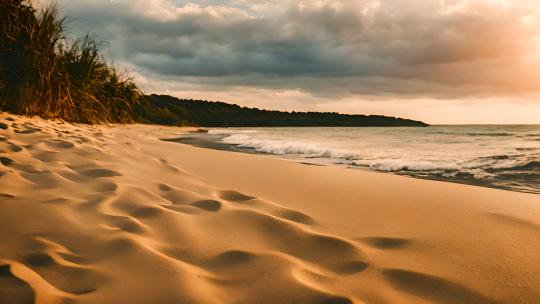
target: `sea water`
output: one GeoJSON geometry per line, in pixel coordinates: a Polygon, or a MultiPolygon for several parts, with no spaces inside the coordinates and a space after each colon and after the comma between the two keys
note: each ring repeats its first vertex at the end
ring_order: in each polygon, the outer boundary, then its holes
{"type": "Polygon", "coordinates": [[[441,125],[421,128],[412,127],[366,128],[329,128],[325,127],[279,128],[242,128],[210,129],[207,134],[200,135],[240,151],[270,154],[316,164],[345,166],[353,168],[395,173],[416,177],[472,184],[540,194],[540,125],[475,125],[445,126],[441,125]]]}

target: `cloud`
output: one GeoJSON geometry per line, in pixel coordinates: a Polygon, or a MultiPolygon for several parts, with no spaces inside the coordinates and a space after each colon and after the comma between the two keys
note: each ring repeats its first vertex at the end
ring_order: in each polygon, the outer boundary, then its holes
{"type": "Polygon", "coordinates": [[[363,97],[458,99],[467,97],[520,96],[540,93],[540,14],[536,1],[474,0],[407,1],[395,0],[286,0],[282,1],[214,0],[191,2],[179,0],[61,0],[59,4],[72,20],[71,25],[76,33],[90,32],[111,43],[110,52],[118,63],[131,68],[159,89],[175,90],[192,86],[214,90],[246,87],[264,90],[300,91],[311,96],[339,98],[363,97]]]}

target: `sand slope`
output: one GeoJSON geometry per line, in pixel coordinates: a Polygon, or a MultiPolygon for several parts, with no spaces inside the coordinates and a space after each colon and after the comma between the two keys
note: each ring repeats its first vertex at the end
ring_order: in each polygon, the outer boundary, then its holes
{"type": "Polygon", "coordinates": [[[178,128],[133,125],[112,127],[75,125],[1,114],[0,147],[0,303],[316,303],[325,304],[360,303],[540,303],[540,196],[336,168],[310,166],[263,156],[200,149],[160,140],[186,131],[178,128]]]}

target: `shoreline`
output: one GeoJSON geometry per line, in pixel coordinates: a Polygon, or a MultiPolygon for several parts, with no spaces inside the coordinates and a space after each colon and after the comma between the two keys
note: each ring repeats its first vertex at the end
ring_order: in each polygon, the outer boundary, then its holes
{"type": "Polygon", "coordinates": [[[0,114],[0,121],[9,127],[1,132],[0,199],[0,235],[4,241],[0,248],[0,295],[10,294],[39,303],[325,303],[540,303],[540,257],[540,197],[536,195],[329,166],[309,166],[268,156],[206,149],[159,140],[191,130],[172,127],[140,125],[112,126],[84,126],[0,114]]]}
{"type": "Polygon", "coordinates": [[[447,177],[432,175],[415,174],[412,172],[386,171],[374,169],[368,166],[353,165],[348,163],[336,163],[329,159],[315,158],[322,161],[309,161],[314,158],[291,157],[284,155],[261,152],[249,147],[238,147],[238,145],[225,143],[219,141],[228,135],[212,135],[198,131],[193,131],[179,137],[166,138],[162,138],[163,141],[179,143],[201,148],[242,153],[247,154],[254,154],[270,156],[281,159],[294,161],[303,164],[321,166],[336,166],[348,169],[387,174],[409,177],[418,179],[452,183],[514,192],[540,195],[540,190],[530,189],[525,189],[517,187],[486,180],[472,178],[458,177],[447,177]]]}

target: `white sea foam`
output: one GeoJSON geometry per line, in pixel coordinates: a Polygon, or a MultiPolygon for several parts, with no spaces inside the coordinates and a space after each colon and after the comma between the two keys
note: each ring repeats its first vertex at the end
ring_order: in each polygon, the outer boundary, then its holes
{"type": "MultiPolygon", "coordinates": [[[[428,161],[414,160],[392,159],[384,159],[371,162],[368,165],[370,168],[382,171],[394,172],[401,171],[407,171],[430,172],[428,171],[437,172],[454,172],[459,170],[459,166],[456,164],[438,164],[428,161]]],[[[360,165],[365,164],[365,162],[358,161],[354,164],[360,165]]]]}
{"type": "Polygon", "coordinates": [[[434,177],[452,180],[474,179],[483,181],[482,185],[492,180],[495,185],[510,188],[534,187],[530,191],[540,193],[540,183],[536,186],[528,180],[529,176],[540,176],[540,142],[536,141],[535,135],[539,134],[540,126],[521,127],[517,126],[443,126],[431,128],[275,128],[210,130],[209,134],[224,135],[221,142],[262,153],[281,155],[297,158],[315,158],[314,162],[331,163],[369,168],[373,170],[427,177],[434,177]]]}
{"type": "Polygon", "coordinates": [[[241,134],[250,134],[257,133],[257,130],[247,130],[229,129],[213,129],[208,131],[208,134],[215,135],[222,135],[241,134]]]}
{"type": "Polygon", "coordinates": [[[347,159],[356,157],[356,155],[347,151],[338,149],[326,148],[314,143],[298,141],[272,140],[268,139],[257,139],[245,134],[235,134],[227,137],[222,140],[225,143],[236,145],[240,147],[251,148],[259,152],[280,155],[290,154],[293,155],[304,155],[307,157],[314,157],[338,159],[347,159]]]}

